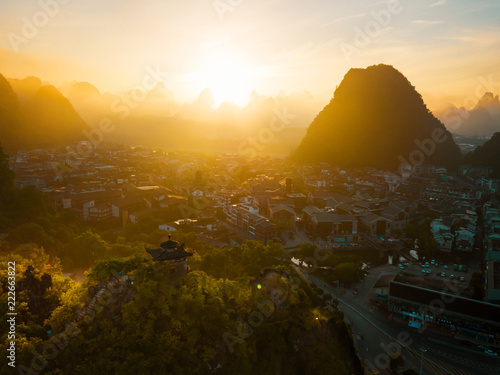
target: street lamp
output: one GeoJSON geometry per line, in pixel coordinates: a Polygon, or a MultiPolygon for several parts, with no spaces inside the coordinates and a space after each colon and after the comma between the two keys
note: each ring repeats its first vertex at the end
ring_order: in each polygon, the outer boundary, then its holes
{"type": "Polygon", "coordinates": [[[424,353],[428,350],[424,347],[422,347],[419,349],[421,352],[421,362],[420,371],[420,375],[422,375],[423,365],[423,357],[424,353]]]}

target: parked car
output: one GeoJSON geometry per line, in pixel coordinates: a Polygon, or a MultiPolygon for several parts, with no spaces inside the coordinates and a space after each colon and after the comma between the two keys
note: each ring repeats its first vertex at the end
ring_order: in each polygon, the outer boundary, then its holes
{"type": "Polygon", "coordinates": [[[491,356],[495,356],[495,357],[499,355],[495,352],[489,349],[485,349],[487,350],[484,350],[484,353],[491,356]]]}
{"type": "Polygon", "coordinates": [[[446,273],[445,272],[441,272],[440,276],[443,277],[447,276],[446,275],[446,273]]]}
{"type": "Polygon", "coordinates": [[[448,269],[448,265],[446,263],[444,266],[444,269],[448,269]]]}
{"type": "Polygon", "coordinates": [[[454,264],[453,268],[455,271],[458,270],[458,265],[456,264],[454,264]]]}
{"type": "Polygon", "coordinates": [[[462,277],[461,276],[459,280],[462,282],[466,281],[465,280],[463,276],[462,277]]]}
{"type": "Polygon", "coordinates": [[[454,275],[452,273],[450,276],[450,279],[454,279],[454,275]]]}
{"type": "Polygon", "coordinates": [[[463,265],[459,265],[458,271],[459,270],[461,273],[463,270],[463,265]]]}

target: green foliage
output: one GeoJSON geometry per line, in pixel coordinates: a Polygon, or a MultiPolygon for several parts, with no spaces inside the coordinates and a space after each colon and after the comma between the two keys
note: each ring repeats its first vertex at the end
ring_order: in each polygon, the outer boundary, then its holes
{"type": "Polygon", "coordinates": [[[10,170],[8,160],[8,156],[4,154],[2,147],[0,145],[0,197],[3,197],[8,191],[12,190],[13,186],[14,178],[14,173],[10,170]]]}
{"type": "MultiPolygon", "coordinates": [[[[81,290],[80,286],[72,279],[62,276],[60,263],[58,259],[52,258],[41,249],[32,245],[22,245],[7,256],[0,256],[0,283],[2,287],[0,297],[0,314],[5,317],[7,313],[8,288],[7,290],[8,266],[9,262],[15,262],[16,292],[16,358],[18,364],[29,364],[33,356],[32,351],[35,347],[39,347],[46,338],[46,318],[52,315],[54,311],[67,302],[72,290],[81,290]],[[29,267],[33,267],[33,271],[29,273],[34,277],[29,279],[27,271],[29,267]],[[50,284],[45,282],[50,277],[50,284]],[[41,287],[44,283],[49,288],[41,287]]],[[[7,339],[8,328],[6,319],[1,319],[0,324],[0,350],[7,352],[7,344],[11,341],[7,339]]],[[[0,373],[9,373],[11,369],[5,361],[0,361],[0,373]]],[[[63,320],[65,323],[70,316],[65,316],[63,320]]]]}
{"type": "Polygon", "coordinates": [[[431,233],[430,228],[431,219],[427,219],[417,224],[409,223],[405,228],[405,235],[413,240],[417,239],[417,245],[419,249],[419,254],[426,257],[435,255],[439,250],[439,245],[431,233]]]}
{"type": "Polygon", "coordinates": [[[214,277],[234,278],[243,275],[257,277],[262,270],[282,263],[286,256],[284,251],[281,245],[274,242],[267,244],[257,241],[248,241],[240,246],[234,245],[230,248],[226,248],[222,249],[214,248],[202,256],[201,269],[214,277]]]}
{"type": "Polygon", "coordinates": [[[315,259],[318,250],[318,246],[317,246],[312,243],[304,243],[299,246],[299,249],[294,252],[294,256],[302,260],[304,260],[307,258],[311,258],[315,259]]]}
{"type": "Polygon", "coordinates": [[[102,259],[106,253],[108,249],[108,245],[98,234],[94,233],[89,230],[83,233],[74,239],[72,251],[72,256],[79,265],[88,266],[94,264],[98,259],[102,259]]]}
{"type": "Polygon", "coordinates": [[[353,263],[342,263],[335,267],[335,273],[337,276],[339,281],[343,283],[353,283],[360,280],[362,273],[359,264],[353,263]]]}
{"type": "Polygon", "coordinates": [[[164,237],[168,234],[157,227],[164,222],[160,218],[146,217],[140,219],[138,223],[134,224],[130,223],[125,226],[122,231],[121,236],[128,242],[143,242],[153,244],[159,244],[164,237]]]}
{"type": "MultiPolygon", "coordinates": [[[[11,256],[19,262],[18,278],[31,263],[35,268],[35,274],[50,273],[54,284],[46,293],[48,318],[42,322],[32,313],[27,294],[20,295],[20,310],[27,318],[19,329],[18,358],[22,364],[29,365],[33,357],[31,351],[43,352],[44,345],[50,341],[45,332],[49,326],[57,336],[79,312],[85,312],[85,317],[77,326],[78,334],[70,337],[66,348],[60,350],[55,360],[48,360],[44,372],[48,374],[106,374],[110,373],[203,374],[218,366],[220,374],[288,373],[293,374],[344,374],[348,355],[344,342],[349,338],[339,323],[343,316],[328,313],[320,308],[324,301],[295,268],[288,265],[281,265],[284,254],[280,245],[250,241],[243,245],[222,250],[217,256],[225,256],[236,265],[236,274],[225,268],[208,269],[215,273],[232,273],[232,277],[214,277],[202,271],[190,272],[183,280],[171,276],[169,262],[155,262],[143,252],[128,258],[108,258],[100,261],[89,271],[82,285],[60,275],[60,264],[34,245],[21,245],[11,256]],[[95,299],[97,289],[107,285],[110,280],[120,280],[105,296],[95,299]],[[94,297],[95,303],[89,311],[89,303],[94,297]],[[133,282],[122,279],[126,274],[133,282]],[[325,324],[331,318],[334,324],[325,324]],[[236,341],[227,341],[230,336],[236,341]]],[[[96,233],[86,232],[79,237],[80,246],[103,246],[103,241],[96,233]]],[[[211,258],[213,249],[206,249],[201,263],[211,258]]]]}

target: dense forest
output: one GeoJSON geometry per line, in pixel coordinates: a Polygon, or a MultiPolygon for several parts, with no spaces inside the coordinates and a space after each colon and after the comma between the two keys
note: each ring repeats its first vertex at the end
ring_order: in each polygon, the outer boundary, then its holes
{"type": "MultiPolygon", "coordinates": [[[[176,240],[185,243],[187,251],[194,253],[188,260],[192,271],[183,277],[172,275],[168,264],[153,261],[145,249],[159,243],[165,234],[149,229],[156,225],[156,218],[148,218],[135,225],[127,226],[118,234],[97,232],[68,213],[56,211],[41,193],[31,189],[16,189],[13,185],[13,174],[8,168],[8,158],[0,150],[0,202],[1,232],[9,235],[0,242],[0,281],[2,288],[0,311],[6,317],[8,286],[8,262],[16,263],[16,338],[17,366],[20,374],[108,374],[113,373],[136,374],[255,374],[343,374],[361,369],[348,330],[332,298],[307,282],[289,261],[281,245],[271,242],[267,244],[255,241],[222,249],[202,244],[194,233],[176,231],[176,240]],[[63,275],[63,269],[85,269],[85,277],[81,283],[63,275]]],[[[4,319],[0,324],[1,340],[0,349],[5,353],[8,347],[8,322],[4,319]]],[[[10,367],[2,360],[0,372],[7,373],[10,367]]]]}

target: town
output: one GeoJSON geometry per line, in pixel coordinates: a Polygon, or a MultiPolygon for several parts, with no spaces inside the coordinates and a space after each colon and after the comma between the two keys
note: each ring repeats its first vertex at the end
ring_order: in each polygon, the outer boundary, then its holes
{"type": "Polygon", "coordinates": [[[300,249],[308,244],[330,252],[355,255],[362,259],[361,279],[358,283],[333,280],[324,269],[310,275],[314,282],[332,290],[337,299],[367,309],[383,310],[392,322],[452,338],[459,344],[480,347],[479,352],[493,355],[500,346],[500,216],[498,208],[498,182],[487,178],[488,168],[462,168],[454,174],[441,167],[430,165],[406,168],[402,175],[374,169],[345,170],[325,163],[297,166],[280,157],[262,157],[251,162],[238,154],[206,155],[110,144],[104,144],[86,157],[79,156],[69,172],[61,176],[57,173],[58,165],[65,163],[66,155],[62,149],[21,151],[10,158],[10,167],[15,172],[17,187],[34,186],[46,195],[57,209],[70,211],[99,231],[112,229],[118,232],[126,225],[136,224],[148,217],[154,217],[155,228],[175,237],[176,230],[194,232],[199,241],[222,248],[242,244],[249,240],[279,242],[291,257],[300,258],[300,249]],[[451,296],[452,303],[446,303],[439,315],[429,313],[433,303],[444,295],[451,296]]]}

